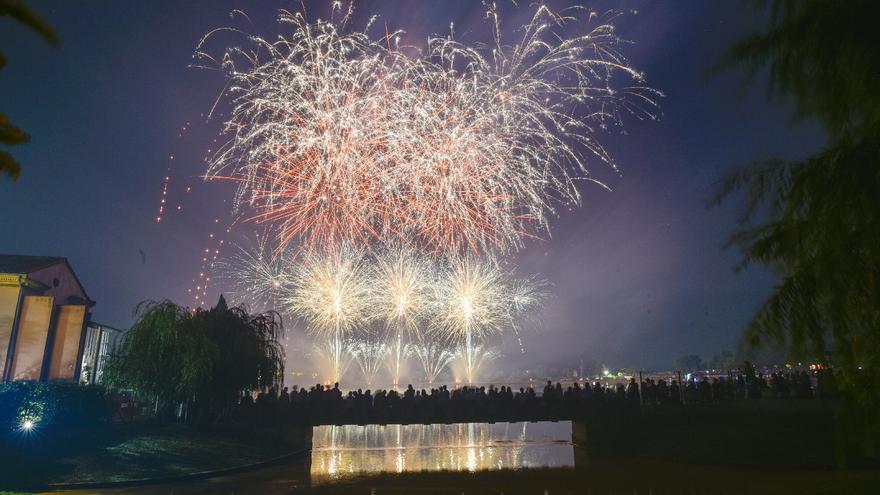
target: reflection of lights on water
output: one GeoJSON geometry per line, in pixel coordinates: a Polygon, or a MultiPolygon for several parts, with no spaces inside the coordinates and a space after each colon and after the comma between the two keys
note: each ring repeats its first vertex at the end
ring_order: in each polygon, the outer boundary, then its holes
{"type": "Polygon", "coordinates": [[[337,460],[338,460],[337,456],[333,455],[329,457],[329,462],[327,466],[327,473],[332,476],[334,476],[337,474],[338,470],[337,460]]]}
{"type": "Polygon", "coordinates": [[[471,448],[467,450],[467,470],[470,472],[475,472],[477,468],[477,460],[476,453],[475,449],[471,448]]]}
{"type": "Polygon", "coordinates": [[[396,467],[396,471],[401,474],[404,470],[405,466],[404,455],[403,450],[398,450],[397,456],[396,467]]]}
{"type": "Polygon", "coordinates": [[[561,467],[574,465],[573,447],[570,442],[571,428],[570,422],[525,425],[521,424],[390,425],[316,427],[314,431],[311,474],[315,480],[337,479],[341,476],[374,473],[395,473],[445,470],[467,472],[541,466],[561,467]]]}

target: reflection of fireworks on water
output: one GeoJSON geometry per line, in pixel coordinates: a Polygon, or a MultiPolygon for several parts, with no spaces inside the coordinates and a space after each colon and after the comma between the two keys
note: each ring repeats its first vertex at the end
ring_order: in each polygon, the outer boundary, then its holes
{"type": "Polygon", "coordinates": [[[343,350],[343,342],[346,336],[362,326],[368,318],[369,300],[369,280],[368,273],[362,265],[362,255],[356,251],[344,248],[328,255],[310,254],[293,273],[291,283],[294,288],[290,296],[285,301],[290,307],[293,313],[303,318],[308,324],[309,331],[320,338],[329,338],[333,343],[333,356],[335,380],[338,381],[342,374],[340,367],[343,350]]]}
{"type": "Polygon", "coordinates": [[[367,386],[372,386],[378,374],[381,370],[387,356],[391,350],[389,346],[377,339],[368,336],[352,339],[349,344],[350,350],[361,371],[367,386]]]}
{"type": "Polygon", "coordinates": [[[374,272],[373,313],[374,318],[382,320],[390,332],[392,381],[395,386],[399,384],[402,362],[407,357],[405,336],[418,337],[418,324],[431,308],[432,302],[429,289],[434,275],[430,262],[413,251],[405,248],[392,248],[378,255],[374,272]]]}
{"type": "Polygon", "coordinates": [[[282,309],[280,303],[285,296],[286,282],[291,270],[291,262],[284,253],[277,254],[267,247],[267,240],[265,236],[254,243],[252,248],[237,246],[235,254],[216,263],[220,278],[230,283],[230,294],[236,303],[244,303],[256,311],[272,310],[276,311],[282,309]]]}
{"type": "Polygon", "coordinates": [[[412,346],[415,354],[419,359],[422,365],[427,383],[433,385],[438,376],[443,372],[456,357],[456,352],[447,346],[442,342],[426,340],[423,342],[412,346]]]}
{"type": "Polygon", "coordinates": [[[465,363],[465,378],[472,384],[477,366],[475,353],[478,344],[507,330],[516,331],[516,323],[519,316],[529,309],[538,305],[542,297],[539,284],[530,279],[517,281],[501,270],[494,261],[466,257],[452,261],[436,287],[438,312],[433,321],[433,332],[440,337],[461,346],[465,363]]]}
{"type": "Polygon", "coordinates": [[[614,162],[596,137],[595,129],[618,125],[624,113],[653,118],[655,92],[644,85],[642,74],[631,68],[618,49],[622,42],[607,21],[576,37],[562,37],[562,25],[576,20],[539,5],[517,44],[502,43],[497,14],[493,4],[487,15],[494,27],[494,44],[469,46],[449,37],[431,37],[422,58],[406,57],[396,44],[396,32],[373,41],[364,32],[342,33],[330,22],[308,23],[301,14],[283,13],[279,20],[293,32],[273,42],[250,36],[253,49],[231,48],[215,60],[203,48],[217,30],[204,37],[197,50],[196,58],[222,68],[228,76],[232,108],[225,128],[229,141],[212,157],[207,178],[228,178],[240,182],[236,205],[253,207],[252,219],[278,226],[279,249],[295,238],[311,248],[333,249],[341,245],[401,242],[442,253],[519,248],[524,236],[539,236],[558,203],[579,203],[575,179],[589,179],[588,161],[614,162]]]}

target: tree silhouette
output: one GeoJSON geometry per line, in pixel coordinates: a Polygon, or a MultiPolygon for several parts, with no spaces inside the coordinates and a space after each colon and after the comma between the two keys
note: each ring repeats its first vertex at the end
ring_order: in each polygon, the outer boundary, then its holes
{"type": "MultiPolygon", "coordinates": [[[[0,17],[8,16],[35,32],[54,47],[59,44],[59,40],[53,29],[31,10],[21,0],[0,0],[0,17]]],[[[0,113],[0,143],[9,146],[26,143],[30,141],[29,135],[11,123],[5,114],[0,113]]],[[[0,174],[6,174],[14,180],[20,176],[20,164],[7,152],[0,149],[0,174]]],[[[0,70],[6,65],[6,60],[2,52],[0,52],[0,70]]]]}
{"type": "Polygon", "coordinates": [[[107,361],[104,376],[109,383],[156,397],[164,404],[185,403],[201,424],[209,423],[231,405],[236,403],[243,392],[257,390],[279,384],[283,373],[284,353],[279,340],[282,328],[279,316],[274,313],[251,315],[242,307],[228,308],[222,296],[213,309],[192,311],[168,301],[142,303],[136,309],[137,321],[126,334],[120,346],[107,361]]]}
{"type": "Polygon", "coordinates": [[[745,337],[753,345],[773,342],[786,345],[801,357],[817,358],[833,365],[841,393],[840,424],[866,452],[875,454],[880,443],[880,236],[880,91],[880,31],[874,26],[880,10],[880,2],[865,0],[765,0],[756,2],[768,21],[766,30],[753,35],[731,49],[724,65],[744,64],[752,74],[769,67],[771,96],[794,96],[797,118],[817,119],[827,131],[830,142],[822,152],[800,161],[771,160],[750,164],[732,172],[721,183],[710,204],[716,205],[735,192],[744,192],[746,199],[740,218],[740,227],[730,240],[744,253],[743,264],[760,263],[776,271],[780,282],[749,324],[745,337]]]}

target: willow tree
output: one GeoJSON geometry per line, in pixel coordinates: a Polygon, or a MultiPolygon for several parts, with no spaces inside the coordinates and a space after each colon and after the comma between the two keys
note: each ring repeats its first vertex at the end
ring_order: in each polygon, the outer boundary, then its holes
{"type": "Polygon", "coordinates": [[[104,375],[109,383],[155,397],[164,404],[183,403],[204,423],[214,419],[246,392],[278,385],[283,374],[284,352],[279,340],[282,330],[280,318],[273,312],[251,315],[242,307],[228,308],[222,295],[217,305],[209,310],[192,311],[167,301],[141,303],[136,310],[137,321],[125,335],[120,346],[108,360],[104,375]]]}
{"type": "Polygon", "coordinates": [[[744,253],[744,264],[757,263],[773,268],[780,282],[752,319],[745,336],[754,346],[774,341],[788,346],[796,355],[815,357],[832,365],[841,392],[840,425],[865,452],[875,454],[880,443],[880,282],[880,78],[880,31],[876,27],[880,4],[872,0],[765,0],[755,2],[760,8],[763,29],[731,48],[725,65],[744,64],[753,74],[769,69],[769,94],[773,97],[794,97],[797,118],[817,120],[827,129],[828,145],[811,157],[799,161],[770,160],[743,166],[721,182],[714,205],[738,191],[746,196],[739,229],[730,240],[744,253]]]}
{"type": "MultiPolygon", "coordinates": [[[[59,40],[53,29],[31,10],[20,0],[0,0],[0,17],[9,17],[36,33],[53,46],[58,46],[59,40]]],[[[30,138],[28,134],[12,124],[6,115],[0,112],[0,143],[10,146],[29,142],[30,138]]],[[[0,175],[5,174],[16,180],[20,173],[20,164],[7,152],[0,149],[0,175]]],[[[0,52],[0,70],[5,66],[6,60],[2,52],[0,52]]],[[[14,96],[6,94],[6,97],[12,98],[14,96]]]]}

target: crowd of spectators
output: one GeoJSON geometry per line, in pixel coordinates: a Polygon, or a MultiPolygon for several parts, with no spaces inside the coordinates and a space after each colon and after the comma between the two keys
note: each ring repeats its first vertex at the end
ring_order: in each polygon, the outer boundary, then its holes
{"type": "Polygon", "coordinates": [[[683,387],[675,380],[653,379],[649,378],[642,381],[640,387],[642,404],[652,405],[656,404],[709,403],[743,399],[773,398],[786,399],[790,398],[805,399],[816,397],[832,398],[837,395],[831,371],[811,375],[802,370],[787,373],[774,371],[767,375],[760,373],[742,373],[732,377],[714,377],[710,378],[705,376],[684,381],[683,387]]]}
{"type": "Polygon", "coordinates": [[[677,380],[645,378],[640,384],[635,379],[616,383],[573,383],[567,386],[549,381],[540,392],[531,387],[463,387],[450,389],[446,386],[416,390],[411,384],[402,392],[391,390],[354,390],[343,393],[338,383],[331,387],[318,384],[309,388],[271,389],[254,397],[247,395],[242,398],[239,413],[246,417],[272,418],[312,425],[326,424],[449,423],[484,421],[533,421],[575,419],[593,411],[623,411],[645,406],[708,403],[757,398],[811,398],[818,395],[829,396],[832,388],[820,375],[819,380],[803,371],[787,373],[775,372],[767,376],[748,371],[732,377],[705,377],[685,380],[682,387],[677,380]]]}

